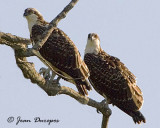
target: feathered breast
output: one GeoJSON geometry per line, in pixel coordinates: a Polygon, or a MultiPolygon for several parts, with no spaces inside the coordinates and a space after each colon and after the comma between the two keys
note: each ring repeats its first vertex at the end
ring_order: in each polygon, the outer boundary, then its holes
{"type": "MultiPolygon", "coordinates": [[[[88,78],[89,74],[89,71],[87,67],[81,58],[80,54],[77,48],[67,35],[61,30],[57,28],[55,28],[52,32],[48,39],[39,51],[42,56],[54,66],[60,70],[66,73],[73,78],[84,78],[84,79],[88,78]]],[[[38,25],[34,25],[32,28],[31,40],[35,42],[36,43],[39,39],[40,37],[47,28],[44,26],[38,25]]]]}
{"type": "Polygon", "coordinates": [[[131,73],[125,65],[117,58],[109,55],[102,50],[100,53],[96,55],[94,54],[89,53],[85,55],[84,60],[88,67],[90,72],[90,76],[89,79],[93,85],[93,86],[97,92],[98,91],[101,95],[104,95],[111,100],[112,104],[123,107],[127,107],[133,110],[137,110],[142,106],[143,100],[142,93],[141,91],[136,84],[135,76],[131,73]]]}

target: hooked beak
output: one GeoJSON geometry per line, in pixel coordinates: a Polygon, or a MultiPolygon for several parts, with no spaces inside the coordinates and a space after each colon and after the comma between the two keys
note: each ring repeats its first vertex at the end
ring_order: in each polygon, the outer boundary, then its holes
{"type": "Polygon", "coordinates": [[[92,40],[92,34],[90,32],[88,35],[88,40],[92,40]]]}
{"type": "Polygon", "coordinates": [[[26,17],[28,14],[25,12],[24,11],[23,17],[26,17]]]}

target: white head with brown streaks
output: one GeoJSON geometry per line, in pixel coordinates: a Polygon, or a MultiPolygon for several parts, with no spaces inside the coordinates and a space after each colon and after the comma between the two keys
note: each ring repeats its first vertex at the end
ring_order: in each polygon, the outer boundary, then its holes
{"type": "Polygon", "coordinates": [[[97,34],[95,33],[90,33],[89,35],[88,33],[88,38],[85,50],[85,54],[89,53],[93,53],[97,55],[99,52],[101,48],[100,47],[100,40],[97,34]]]}
{"type": "Polygon", "coordinates": [[[39,24],[44,23],[46,22],[44,21],[43,17],[39,11],[34,8],[28,8],[26,9],[25,10],[23,16],[27,19],[28,23],[28,27],[30,32],[30,34],[33,26],[33,25],[41,23],[39,24]]]}

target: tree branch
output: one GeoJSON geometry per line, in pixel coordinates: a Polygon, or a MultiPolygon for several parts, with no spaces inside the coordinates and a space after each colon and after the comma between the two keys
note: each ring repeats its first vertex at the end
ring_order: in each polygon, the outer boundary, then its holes
{"type": "Polygon", "coordinates": [[[62,10],[63,11],[59,13],[50,23],[48,27],[45,32],[44,32],[39,40],[33,47],[33,49],[37,50],[42,47],[52,32],[55,26],[56,28],[57,26],[60,21],[61,20],[66,17],[67,13],[75,6],[78,1],[79,0],[73,0],[62,10]]]}
{"type": "Polygon", "coordinates": [[[28,45],[32,42],[28,39],[23,38],[9,34],[1,32],[0,33],[0,44],[4,44],[13,48],[15,53],[15,57],[17,66],[20,68],[23,73],[24,77],[31,80],[31,82],[36,84],[42,89],[50,96],[54,96],[58,94],[64,94],[69,96],[81,103],[95,108],[103,114],[103,118],[101,128],[107,128],[108,126],[108,121],[111,114],[111,110],[109,108],[107,103],[103,101],[102,102],[98,102],[88,97],[83,96],[74,90],[68,87],[62,86],[60,86],[48,80],[46,80],[35,70],[34,65],[33,63],[29,62],[28,62],[26,57],[37,55],[36,53],[38,53],[35,51],[42,47],[52,32],[55,26],[56,28],[59,22],[59,21],[66,17],[67,13],[73,8],[78,1],[79,0],[72,0],[63,10],[62,12],[57,15],[57,17],[52,20],[49,25],[47,29],[42,35],[40,39],[32,49],[28,49],[28,45]]]}
{"type": "Polygon", "coordinates": [[[54,96],[58,94],[64,94],[69,96],[81,103],[92,107],[95,108],[100,111],[103,115],[102,128],[107,128],[109,117],[111,115],[111,111],[108,107],[108,104],[107,104],[103,102],[98,102],[88,97],[83,96],[74,90],[68,87],[64,86],[60,86],[56,84],[52,83],[48,80],[46,80],[36,71],[33,63],[27,61],[26,55],[28,57],[33,55],[30,49],[27,49],[27,44],[31,44],[30,43],[29,39],[22,38],[17,36],[13,36],[13,35],[0,32],[0,44],[4,44],[9,46],[13,48],[15,53],[15,57],[17,66],[20,68],[23,73],[24,77],[31,80],[31,82],[36,84],[42,89],[50,96],[54,96]]]}
{"type": "MultiPolygon", "coordinates": [[[[103,115],[102,124],[101,123],[101,128],[108,128],[109,116],[103,115]]],[[[110,112],[110,114],[111,114],[111,113],[110,112]]]]}
{"type": "Polygon", "coordinates": [[[31,43],[30,39],[22,38],[11,34],[7,33],[0,32],[0,44],[4,44],[9,46],[15,49],[22,49],[26,47],[27,45],[31,44],[31,43]]]}

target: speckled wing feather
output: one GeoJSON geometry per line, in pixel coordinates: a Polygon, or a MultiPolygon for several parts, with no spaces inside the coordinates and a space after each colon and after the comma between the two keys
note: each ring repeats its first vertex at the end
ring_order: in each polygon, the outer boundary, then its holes
{"type": "MultiPolygon", "coordinates": [[[[98,55],[97,55],[90,53],[85,54],[84,59],[84,60],[88,67],[90,72],[90,75],[89,79],[91,82],[95,90],[103,96],[107,97],[112,104],[115,105],[128,114],[133,117],[130,112],[133,111],[133,113],[141,108],[143,101],[142,93],[138,86],[136,84],[135,76],[131,73],[125,65],[117,58],[109,55],[102,50],[101,50],[98,55]]],[[[137,119],[138,121],[142,119],[137,119]]],[[[143,119],[145,120],[143,116],[143,119]]]]}
{"type": "MultiPolygon", "coordinates": [[[[89,71],[86,65],[83,60],[82,60],[79,52],[77,48],[67,35],[61,30],[55,27],[52,33],[48,39],[39,51],[42,57],[48,61],[52,66],[54,70],[63,76],[62,78],[76,85],[80,93],[84,95],[87,94],[86,88],[88,90],[92,89],[87,81],[88,76],[89,78],[89,71]]],[[[46,27],[44,26],[39,25],[35,25],[32,27],[32,31],[31,40],[35,42],[36,43],[39,39],[39,38],[43,33],[46,29],[46,27]]]]}

